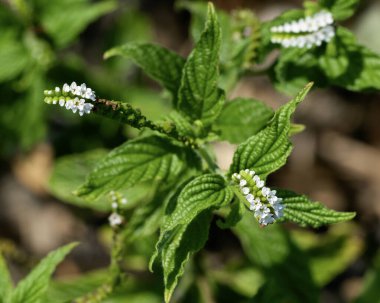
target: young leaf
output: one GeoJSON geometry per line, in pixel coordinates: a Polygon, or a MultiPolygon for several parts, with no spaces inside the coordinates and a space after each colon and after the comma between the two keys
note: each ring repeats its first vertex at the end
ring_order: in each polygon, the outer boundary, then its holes
{"type": "Polygon", "coordinates": [[[225,104],[220,115],[216,121],[215,124],[216,129],[221,131],[220,137],[222,140],[226,140],[232,143],[241,143],[261,130],[269,121],[273,116],[273,110],[260,101],[252,99],[242,98],[237,98],[225,104]]]}
{"type": "Polygon", "coordinates": [[[220,29],[216,14],[213,5],[210,3],[208,7],[208,15],[205,29],[195,47],[189,56],[184,66],[181,83],[178,95],[178,109],[192,120],[200,120],[206,125],[210,124],[216,119],[220,112],[224,101],[224,92],[218,88],[219,66],[219,60],[220,42],[221,38],[220,29]]]}
{"type": "Polygon", "coordinates": [[[299,195],[293,192],[285,190],[280,190],[277,192],[277,196],[283,199],[284,211],[284,215],[283,220],[292,221],[302,226],[311,226],[315,228],[319,227],[323,225],[341,222],[349,220],[355,217],[356,213],[354,212],[339,212],[326,208],[322,203],[316,202],[312,202],[310,199],[303,195],[299,195]]]}
{"type": "Polygon", "coordinates": [[[49,281],[52,274],[57,266],[73,248],[78,244],[73,243],[62,247],[52,252],[39,263],[28,276],[21,281],[17,286],[12,294],[11,299],[11,303],[36,303],[41,302],[42,297],[44,296],[48,288],[49,281]]]}
{"type": "Polygon", "coordinates": [[[354,14],[356,10],[359,5],[360,0],[319,0],[318,4],[322,7],[320,8],[325,8],[329,10],[333,15],[335,20],[340,21],[340,20],[344,20],[350,17],[354,14]]]}
{"type": "Polygon", "coordinates": [[[186,169],[186,158],[190,152],[188,150],[172,144],[169,140],[162,137],[152,135],[127,142],[110,152],[96,167],[88,176],[86,182],[77,190],[76,194],[87,199],[92,200],[112,190],[117,190],[121,188],[126,189],[138,184],[145,182],[166,183],[169,185],[176,181],[177,177],[186,169]]]}
{"type": "Polygon", "coordinates": [[[11,294],[13,287],[11,278],[7,267],[6,262],[1,253],[0,254],[0,303],[4,303],[8,302],[10,294],[11,294]]]}
{"type": "Polygon", "coordinates": [[[104,56],[106,59],[117,55],[132,59],[140,67],[150,76],[171,92],[175,96],[177,95],[181,80],[182,70],[185,63],[185,59],[173,52],[160,46],[148,43],[129,43],[122,46],[113,48],[107,51],[104,56]]]}
{"type": "Polygon", "coordinates": [[[168,206],[167,210],[168,214],[165,216],[160,235],[160,238],[156,246],[156,251],[151,260],[151,265],[157,256],[160,258],[163,268],[165,287],[165,301],[169,302],[171,296],[177,284],[178,280],[183,273],[185,264],[189,259],[191,254],[202,248],[208,237],[208,230],[211,218],[211,210],[224,205],[232,199],[233,195],[232,191],[228,188],[224,179],[220,175],[214,174],[207,174],[198,177],[189,183],[181,190],[179,194],[173,196],[168,206]]]}
{"type": "Polygon", "coordinates": [[[289,137],[289,132],[291,128],[290,118],[296,107],[305,97],[312,85],[312,83],[310,83],[291,101],[283,106],[276,112],[275,116],[268,126],[255,135],[251,137],[246,141],[239,145],[234,155],[233,160],[229,173],[232,174],[244,169],[252,169],[259,175],[265,177],[270,173],[278,169],[284,165],[291,151],[292,147],[289,137]]]}

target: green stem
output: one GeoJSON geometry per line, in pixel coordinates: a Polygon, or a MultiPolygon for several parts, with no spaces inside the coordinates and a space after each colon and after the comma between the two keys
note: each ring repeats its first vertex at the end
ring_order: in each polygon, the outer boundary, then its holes
{"type": "Polygon", "coordinates": [[[93,111],[98,114],[127,124],[138,129],[148,128],[154,131],[157,131],[185,144],[194,147],[196,146],[194,139],[183,136],[179,134],[174,124],[169,122],[165,122],[161,124],[158,124],[148,119],[143,115],[139,109],[133,108],[130,104],[118,101],[103,99],[96,99],[94,106],[93,111]]]}
{"type": "Polygon", "coordinates": [[[213,172],[217,172],[221,170],[220,169],[217,164],[214,160],[210,153],[207,149],[206,146],[202,145],[203,146],[198,146],[198,148],[197,150],[203,159],[204,159],[208,166],[209,170],[213,172]]]}
{"type": "Polygon", "coordinates": [[[111,263],[109,267],[110,276],[110,280],[99,287],[92,292],[85,295],[75,300],[75,303],[101,303],[122,284],[125,278],[125,275],[122,269],[122,265],[124,253],[124,248],[122,239],[119,228],[115,228],[113,231],[113,236],[111,256],[111,263]]]}

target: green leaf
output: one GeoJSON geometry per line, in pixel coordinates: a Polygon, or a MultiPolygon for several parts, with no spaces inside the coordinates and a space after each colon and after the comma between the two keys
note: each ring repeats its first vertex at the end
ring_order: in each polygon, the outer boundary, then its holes
{"type": "Polygon", "coordinates": [[[237,199],[235,199],[235,200],[229,207],[230,209],[228,213],[225,217],[224,221],[220,219],[216,222],[219,228],[224,229],[228,229],[234,226],[242,219],[245,209],[245,205],[242,203],[237,199]]]}
{"type": "Polygon", "coordinates": [[[127,142],[110,152],[96,167],[88,176],[86,182],[77,190],[76,194],[89,200],[93,200],[106,193],[112,190],[127,189],[137,184],[148,182],[152,182],[168,186],[175,182],[178,176],[187,168],[186,161],[190,151],[173,144],[168,139],[161,137],[152,135],[127,142]]]}
{"type": "Polygon", "coordinates": [[[62,200],[78,206],[87,207],[91,207],[97,210],[104,211],[108,211],[110,207],[109,203],[104,203],[104,201],[95,201],[91,204],[84,200],[74,195],[73,192],[77,187],[81,185],[86,176],[107,153],[107,150],[92,150],[84,153],[65,156],[57,159],[54,163],[54,165],[49,182],[49,189],[52,194],[62,200]]]}
{"type": "Polygon", "coordinates": [[[48,5],[44,6],[41,19],[42,25],[47,32],[54,40],[58,47],[65,47],[73,40],[92,22],[101,16],[115,9],[117,3],[114,1],[104,1],[96,3],[91,3],[88,1],[64,0],[66,1],[53,1],[48,5]]]}
{"type": "Polygon", "coordinates": [[[97,271],[93,272],[90,272],[73,279],[53,281],[50,286],[42,302],[45,303],[64,303],[73,302],[77,298],[85,295],[93,291],[102,285],[107,281],[108,276],[106,271],[97,271]]]}
{"type": "Polygon", "coordinates": [[[260,101],[252,99],[242,98],[237,98],[225,104],[220,115],[216,121],[215,124],[216,129],[221,131],[220,137],[222,140],[226,140],[232,143],[241,143],[264,128],[265,126],[273,116],[273,110],[260,101]]]}
{"type": "Polygon", "coordinates": [[[206,125],[210,124],[216,119],[220,112],[224,101],[224,92],[218,88],[219,66],[219,60],[220,42],[221,38],[220,29],[214,9],[213,5],[210,3],[208,7],[208,15],[205,29],[195,47],[189,56],[184,66],[181,83],[178,96],[178,109],[192,120],[200,120],[206,125]]]}
{"type": "Polygon", "coordinates": [[[274,302],[283,303],[287,302],[302,303],[306,302],[310,303],[314,303],[318,302],[318,290],[312,278],[308,263],[307,257],[291,240],[285,231],[281,229],[281,225],[271,225],[264,228],[260,228],[252,213],[246,210],[243,219],[232,229],[241,242],[244,252],[252,263],[257,265],[263,272],[266,282],[257,295],[253,298],[251,302],[274,302]]]}
{"type": "Polygon", "coordinates": [[[368,89],[380,89],[380,56],[365,47],[358,45],[353,34],[347,30],[341,27],[338,27],[335,38],[333,41],[334,43],[329,44],[325,54],[319,58],[319,63],[321,68],[326,74],[333,84],[355,91],[360,91],[368,89]]]}
{"type": "Polygon", "coordinates": [[[304,229],[292,230],[291,235],[292,238],[305,253],[309,256],[311,271],[315,282],[320,286],[326,285],[343,272],[362,254],[364,246],[364,242],[357,227],[353,224],[345,223],[347,224],[342,223],[330,227],[327,233],[319,234],[313,233],[304,229]]]}
{"type": "Polygon", "coordinates": [[[113,48],[107,51],[104,56],[106,59],[117,55],[132,59],[140,67],[150,76],[171,92],[176,97],[181,81],[182,70],[185,63],[185,59],[173,52],[160,46],[148,43],[128,43],[122,46],[113,48]]]}
{"type": "Polygon", "coordinates": [[[312,85],[312,83],[310,83],[291,101],[277,110],[273,120],[269,123],[267,127],[262,130],[257,134],[251,137],[246,141],[238,146],[233,158],[229,173],[230,175],[244,169],[252,169],[258,174],[264,177],[283,166],[286,162],[292,148],[289,138],[289,132],[291,128],[290,118],[296,107],[305,97],[312,85]]]}
{"type": "Polygon", "coordinates": [[[246,297],[250,298],[256,294],[265,281],[265,279],[262,274],[257,268],[245,266],[240,269],[231,269],[231,264],[223,264],[215,269],[209,270],[208,274],[219,283],[222,284],[223,288],[227,286],[236,292],[246,297]],[[225,268],[220,269],[221,266],[225,268]]]}
{"type": "Polygon", "coordinates": [[[215,174],[207,174],[198,177],[179,190],[177,194],[173,196],[167,208],[167,213],[162,226],[159,240],[156,246],[156,251],[151,260],[151,265],[158,256],[161,262],[163,270],[165,287],[165,302],[169,301],[187,262],[192,254],[202,248],[207,239],[209,226],[211,218],[211,210],[222,206],[228,203],[233,197],[232,191],[227,187],[226,182],[222,176],[215,174]]]}
{"type": "Polygon", "coordinates": [[[13,285],[11,277],[7,267],[6,261],[5,260],[1,253],[0,254],[0,302],[3,303],[9,302],[8,301],[13,288],[13,285]]]}
{"type": "Polygon", "coordinates": [[[317,87],[324,87],[327,83],[326,77],[322,70],[318,67],[318,57],[312,50],[295,48],[289,48],[287,49],[282,49],[277,61],[270,75],[277,89],[280,91],[290,95],[295,94],[305,86],[308,82],[313,81],[317,87]]]}
{"type": "Polygon", "coordinates": [[[167,303],[169,302],[180,277],[183,275],[186,264],[190,258],[190,256],[201,249],[208,239],[209,228],[211,221],[211,211],[205,211],[200,214],[188,225],[179,225],[173,229],[165,232],[157,244],[157,248],[163,269],[165,289],[164,296],[167,303]]]}
{"type": "Polygon", "coordinates": [[[168,191],[163,192],[159,193],[154,197],[152,201],[144,201],[136,208],[131,217],[127,225],[123,231],[123,238],[125,238],[128,243],[132,243],[138,239],[145,238],[153,234],[158,230],[163,219],[165,206],[166,206],[168,191]]]}
{"type": "Polygon", "coordinates": [[[324,8],[328,9],[332,13],[335,20],[338,21],[344,20],[350,17],[354,14],[358,7],[360,2],[359,0],[319,0],[318,4],[322,7],[320,8],[324,8]]]}
{"type": "Polygon", "coordinates": [[[10,30],[6,31],[7,30],[2,29],[2,33],[0,37],[0,83],[9,80],[13,79],[17,76],[23,71],[27,64],[29,59],[26,50],[20,42],[20,37],[17,37],[16,33],[10,30]]]}
{"type": "Polygon", "coordinates": [[[18,284],[13,293],[11,299],[11,303],[36,303],[41,302],[42,297],[44,296],[48,288],[48,285],[52,274],[58,265],[73,248],[78,244],[73,243],[62,247],[52,252],[46,257],[35,267],[31,273],[18,284]]]}
{"type": "Polygon", "coordinates": [[[291,221],[296,223],[302,226],[311,226],[315,228],[319,227],[323,225],[336,223],[345,221],[350,220],[355,217],[356,213],[354,212],[339,212],[329,209],[320,202],[312,202],[310,199],[303,195],[299,195],[293,192],[285,190],[280,190],[277,192],[277,196],[283,199],[284,210],[284,214],[283,221],[291,221]]]}
{"type": "Polygon", "coordinates": [[[192,124],[182,115],[176,111],[172,111],[168,116],[167,119],[175,124],[176,128],[180,135],[188,137],[194,138],[196,137],[196,133],[194,128],[192,124]]]}
{"type": "Polygon", "coordinates": [[[196,178],[187,185],[184,188],[179,196],[175,209],[165,220],[163,227],[164,230],[168,230],[172,229],[178,225],[187,225],[200,213],[207,209],[218,208],[227,204],[233,199],[233,191],[228,187],[224,178],[217,174],[206,174],[196,178]]]}

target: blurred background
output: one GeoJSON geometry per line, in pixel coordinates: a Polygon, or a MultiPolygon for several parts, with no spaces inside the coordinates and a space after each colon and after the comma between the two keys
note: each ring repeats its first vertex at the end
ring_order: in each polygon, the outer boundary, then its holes
{"type": "MultiPolygon", "coordinates": [[[[80,117],[56,107],[50,107],[43,103],[43,90],[74,81],[87,84],[101,97],[129,102],[137,106],[151,119],[158,119],[170,111],[169,96],[129,61],[118,58],[103,61],[103,53],[111,47],[132,41],[148,41],[158,43],[186,56],[192,47],[192,41],[189,31],[191,13],[177,7],[175,1],[153,0],[96,1],[82,0],[0,0],[0,248],[9,262],[13,277],[17,281],[27,273],[36,261],[53,249],[71,241],[82,243],[59,268],[56,274],[56,278],[75,277],[107,266],[109,259],[110,230],[107,226],[108,201],[89,208],[70,195],[74,183],[79,184],[96,160],[108,150],[137,135],[137,131],[106,119],[92,116],[80,117]],[[68,158],[81,153],[75,166],[68,158]]],[[[340,89],[315,89],[298,109],[295,118],[296,122],[306,125],[306,130],[293,138],[295,148],[287,166],[271,177],[271,184],[304,193],[334,209],[344,211],[357,211],[357,218],[352,222],[312,231],[289,226],[291,237],[305,251],[313,257],[312,267],[329,272],[317,278],[322,288],[321,302],[380,302],[380,201],[380,93],[354,93],[340,89]]],[[[136,278],[130,286],[129,295],[134,292],[134,297],[121,297],[121,302],[160,302],[161,285],[146,269],[152,245],[142,242],[131,249],[129,265],[136,278]],[[146,297],[140,297],[148,289],[152,293],[146,297]]],[[[360,42],[380,54],[380,2],[375,0],[362,1],[357,14],[344,24],[354,32],[360,42]]],[[[219,284],[236,291],[240,286],[223,275],[220,264],[242,254],[240,246],[230,235],[216,229],[205,249],[217,273],[214,277],[219,284]]],[[[276,91],[267,76],[244,77],[229,95],[257,98],[276,109],[290,98],[276,91]]],[[[241,8],[252,8],[262,21],[271,19],[288,9],[302,7],[302,2],[297,0],[269,1],[220,0],[214,1],[216,8],[229,12],[241,8]]],[[[226,141],[214,145],[221,168],[227,168],[230,164],[235,147],[226,141]]],[[[101,280],[102,273],[96,272],[90,283],[101,280]]]]}

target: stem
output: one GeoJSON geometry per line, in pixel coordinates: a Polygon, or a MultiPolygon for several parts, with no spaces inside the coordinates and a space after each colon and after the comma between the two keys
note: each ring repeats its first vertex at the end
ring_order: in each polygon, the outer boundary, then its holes
{"type": "Polygon", "coordinates": [[[93,111],[98,114],[127,124],[138,129],[147,128],[158,132],[166,135],[189,146],[196,147],[195,140],[179,134],[177,129],[174,124],[169,122],[165,122],[161,124],[158,124],[148,119],[143,115],[139,109],[133,108],[130,104],[119,101],[110,100],[104,99],[96,99],[95,104],[93,111]]]}
{"type": "Polygon", "coordinates": [[[202,145],[203,146],[199,146],[197,150],[201,156],[206,162],[208,166],[208,167],[212,172],[216,172],[220,171],[220,169],[214,160],[210,153],[207,149],[206,146],[202,145]]]}
{"type": "Polygon", "coordinates": [[[125,275],[122,269],[122,264],[124,253],[123,243],[119,228],[115,228],[113,231],[113,236],[111,256],[111,263],[109,267],[109,271],[111,276],[110,281],[105,283],[96,289],[92,292],[85,295],[75,300],[75,303],[101,303],[122,284],[125,278],[125,275]]]}

